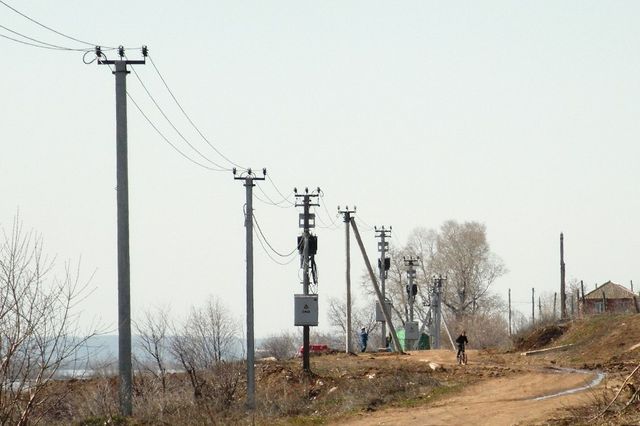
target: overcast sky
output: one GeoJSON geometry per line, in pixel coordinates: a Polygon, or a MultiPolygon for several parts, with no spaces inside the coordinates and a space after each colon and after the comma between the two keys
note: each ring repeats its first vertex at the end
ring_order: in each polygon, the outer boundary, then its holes
{"type": "MultiPolygon", "coordinates": [[[[318,224],[337,225],[317,229],[321,327],[327,329],[327,299],[344,295],[344,225],[334,217],[337,205],[358,206],[358,216],[369,225],[393,226],[392,243],[403,246],[414,227],[438,228],[445,220],[484,222],[491,247],[510,271],[492,286],[504,298],[511,287],[515,307],[528,313],[531,288],[544,293],[559,289],[559,233],[564,232],[568,278],[584,279],[588,289],[609,279],[625,285],[640,276],[637,258],[640,248],[638,173],[640,122],[640,3],[633,1],[401,1],[159,1],[15,0],[8,3],[36,20],[77,39],[106,46],[149,47],[153,60],[188,114],[214,146],[239,165],[265,168],[285,196],[295,187],[322,188],[318,224]]],[[[42,233],[47,251],[62,261],[82,259],[83,277],[93,276],[94,293],[81,305],[87,317],[96,317],[116,329],[117,306],[114,77],[106,66],[83,64],[82,53],[34,48],[0,37],[2,57],[1,87],[0,224],[7,228],[18,210],[24,225],[42,233]]],[[[221,298],[243,323],[245,296],[243,204],[245,188],[228,172],[212,172],[187,161],[161,139],[130,102],[129,107],[129,156],[132,306],[134,318],[151,306],[169,306],[177,319],[211,295],[221,298]]],[[[256,337],[293,328],[293,294],[301,291],[298,259],[283,267],[270,260],[255,240],[256,337]]],[[[272,247],[285,254],[295,248],[299,209],[275,207],[255,200],[255,215],[272,247]]],[[[230,167],[188,125],[149,63],[135,70],[176,126],[208,158],[230,167]]],[[[91,47],[62,37],[29,22],[0,4],[0,25],[47,43],[76,48],[91,47]]],[[[194,160],[199,157],[176,135],[149,100],[133,73],[128,76],[129,93],[170,141],[194,160]]],[[[358,280],[364,264],[353,245],[353,279],[358,280]]],[[[372,230],[362,233],[371,256],[377,247],[372,230]]],[[[281,199],[269,181],[258,184],[274,200],[281,199]]],[[[130,60],[140,58],[137,51],[127,51],[130,60]]],[[[18,37],[0,28],[1,35],[18,37]]]]}

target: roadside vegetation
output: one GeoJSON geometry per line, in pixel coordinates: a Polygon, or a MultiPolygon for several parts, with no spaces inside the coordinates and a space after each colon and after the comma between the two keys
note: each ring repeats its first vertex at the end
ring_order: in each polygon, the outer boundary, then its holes
{"type": "MultiPolygon", "coordinates": [[[[379,351],[373,343],[365,353],[359,353],[357,333],[361,327],[373,334],[378,329],[371,297],[353,308],[353,353],[344,353],[346,303],[338,299],[329,300],[329,320],[334,329],[324,333],[312,332],[312,340],[333,349],[312,358],[312,373],[304,372],[296,354],[302,338],[299,332],[284,331],[267,337],[259,347],[256,369],[256,410],[247,411],[245,401],[247,389],[245,355],[237,336],[242,335],[242,325],[219,298],[212,297],[193,307],[184,318],[175,319],[167,306],[139,313],[134,319],[138,348],[134,363],[134,415],[127,419],[119,416],[118,383],[111,364],[95,365],[85,344],[102,330],[94,324],[81,329],[77,302],[87,295],[89,279],[82,279],[79,268],[66,263],[57,276],[54,262],[45,256],[41,236],[24,230],[17,217],[11,229],[3,231],[0,251],[0,424],[92,425],[313,424],[337,423],[388,407],[410,408],[428,405],[464,389],[468,385],[547,367],[563,366],[606,372],[605,384],[591,391],[591,403],[562,410],[546,424],[638,424],[640,420],[640,315],[602,315],[557,321],[554,294],[538,298],[538,317],[534,325],[522,316],[514,318],[512,336],[508,331],[504,301],[489,290],[493,281],[507,270],[498,257],[490,251],[483,224],[447,222],[438,230],[416,229],[405,247],[391,247],[392,262],[387,282],[388,297],[393,301],[393,319],[400,329],[410,318],[402,260],[406,254],[421,258],[418,285],[427,290],[435,273],[443,270],[448,278],[442,305],[452,333],[465,328],[475,351],[468,366],[455,365],[453,351],[448,365],[418,361],[416,356],[379,351]],[[63,379],[60,373],[67,369],[93,371],[91,375],[63,379]],[[554,347],[560,348],[525,357],[520,353],[554,347]]],[[[421,290],[415,309],[416,320],[428,326],[432,323],[430,292],[421,290]]],[[[447,336],[442,336],[443,347],[449,347],[447,336]]]]}

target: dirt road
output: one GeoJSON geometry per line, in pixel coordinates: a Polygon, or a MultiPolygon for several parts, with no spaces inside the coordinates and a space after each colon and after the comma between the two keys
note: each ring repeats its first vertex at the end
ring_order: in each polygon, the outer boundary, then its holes
{"type": "MultiPolygon", "coordinates": [[[[587,402],[590,397],[589,392],[581,392],[539,400],[535,398],[587,385],[596,375],[531,367],[531,368],[510,376],[490,379],[471,386],[456,395],[444,398],[424,407],[381,410],[373,413],[364,413],[358,418],[340,424],[357,425],[455,425],[462,424],[485,425],[532,425],[552,417],[554,411],[587,402]]],[[[467,368],[463,366],[457,366],[452,363],[454,356],[450,351],[426,351],[413,353],[406,362],[434,362],[442,364],[447,368],[467,368]]],[[[477,354],[470,352],[470,359],[473,360],[477,354]]]]}

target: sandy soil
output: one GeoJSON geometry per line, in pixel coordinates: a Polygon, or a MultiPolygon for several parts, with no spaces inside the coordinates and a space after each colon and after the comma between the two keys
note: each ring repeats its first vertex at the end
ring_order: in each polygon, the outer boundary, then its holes
{"type": "MultiPolygon", "coordinates": [[[[489,379],[469,387],[460,393],[440,399],[433,403],[422,407],[384,410],[370,413],[362,413],[359,418],[348,421],[341,420],[340,424],[357,425],[457,425],[462,424],[485,425],[526,425],[535,424],[551,417],[556,410],[586,403],[590,397],[589,392],[582,392],[535,401],[534,398],[586,385],[593,380],[594,375],[574,372],[562,372],[532,366],[509,376],[489,379]]],[[[433,362],[441,364],[446,368],[486,368],[491,371],[490,359],[478,359],[478,353],[469,350],[470,366],[455,366],[455,355],[450,351],[426,351],[412,353],[410,357],[404,357],[409,362],[433,362]]]]}

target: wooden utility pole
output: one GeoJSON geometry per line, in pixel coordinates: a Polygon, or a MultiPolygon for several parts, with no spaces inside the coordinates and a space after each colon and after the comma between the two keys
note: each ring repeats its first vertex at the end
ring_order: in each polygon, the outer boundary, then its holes
{"type": "Polygon", "coordinates": [[[556,318],[556,314],[557,300],[557,294],[558,293],[554,292],[553,313],[553,320],[557,319],[556,318]]]}

